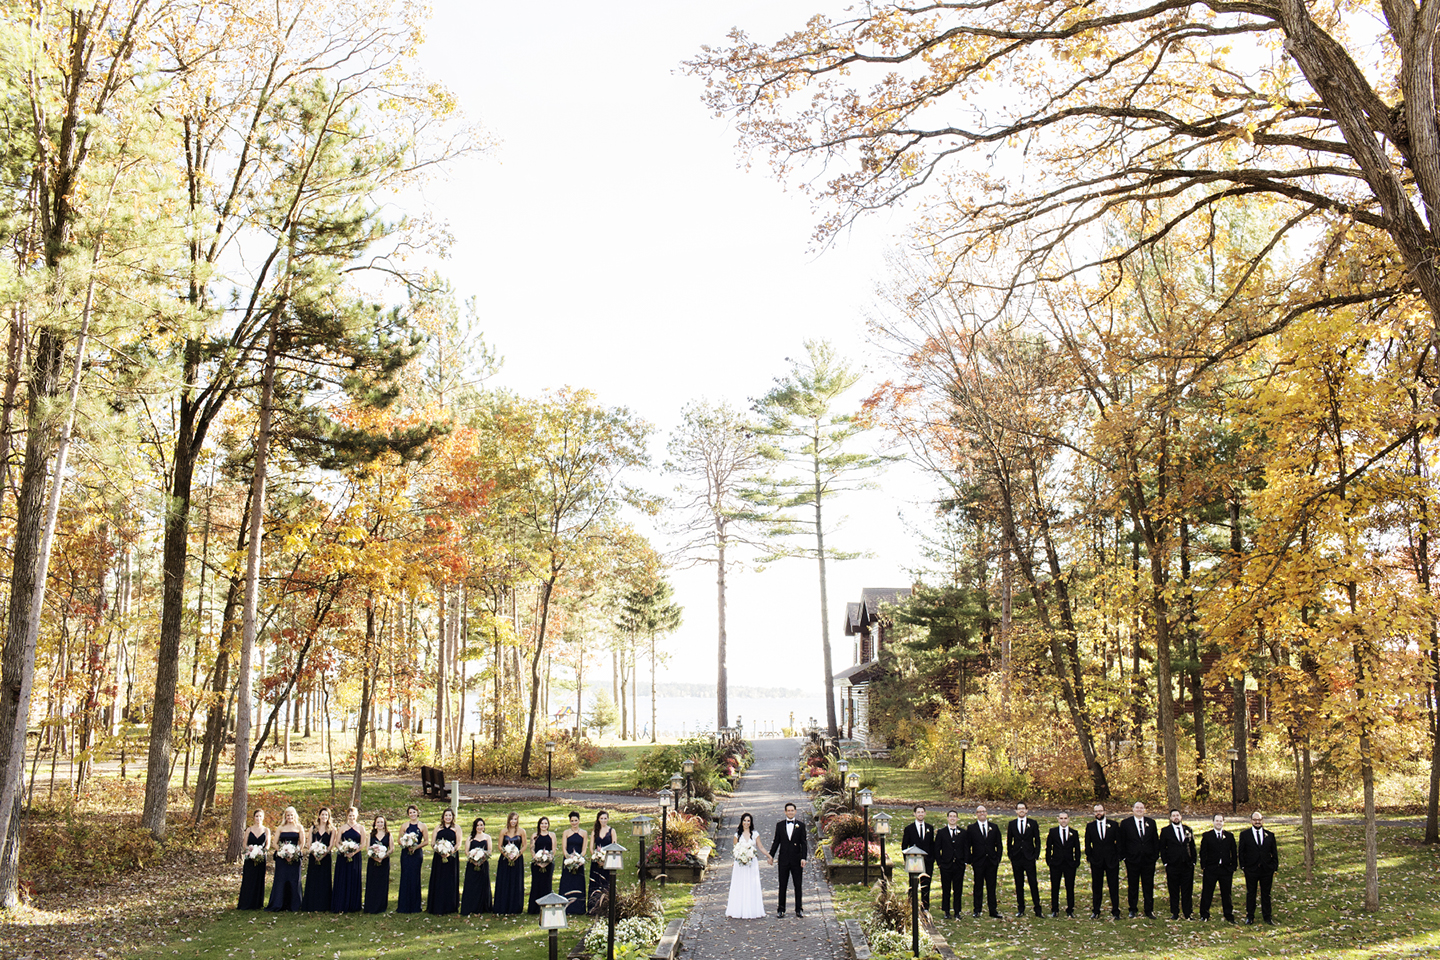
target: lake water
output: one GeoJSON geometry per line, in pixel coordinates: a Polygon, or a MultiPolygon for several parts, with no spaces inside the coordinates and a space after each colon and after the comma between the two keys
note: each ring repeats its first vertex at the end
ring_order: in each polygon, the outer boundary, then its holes
{"type": "MultiPolygon", "coordinates": [[[[808,724],[812,716],[823,724],[825,716],[825,701],[823,697],[768,698],[732,697],[728,699],[730,724],[742,723],[747,736],[759,736],[769,733],[779,735],[783,727],[808,724]]],[[[713,697],[660,697],[654,702],[659,738],[681,737],[714,730],[716,725],[717,700],[713,697]]],[[[637,703],[639,726],[643,739],[648,739],[651,714],[651,705],[648,696],[640,696],[637,703]]],[[[618,726],[607,731],[611,736],[618,732],[618,726]]]]}

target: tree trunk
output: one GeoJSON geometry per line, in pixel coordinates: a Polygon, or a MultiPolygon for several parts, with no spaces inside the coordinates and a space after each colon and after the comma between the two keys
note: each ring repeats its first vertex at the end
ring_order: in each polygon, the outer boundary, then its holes
{"type": "Polygon", "coordinates": [[[718,629],[717,652],[717,730],[728,725],[728,681],[726,615],[726,538],[722,519],[717,519],[717,617],[718,629]]]}
{"type": "Polygon", "coordinates": [[[829,631],[828,608],[828,591],[822,510],[822,478],[818,452],[819,448],[818,436],[813,446],[814,503],[817,561],[819,578],[822,654],[824,676],[828,737],[838,738],[839,732],[835,703],[832,655],[829,631]]]}
{"type": "Polygon", "coordinates": [[[438,584],[437,615],[437,634],[438,654],[436,658],[435,708],[434,763],[438,766],[443,766],[444,746],[446,683],[448,617],[446,584],[442,583],[438,584]]]}
{"type": "Polygon", "coordinates": [[[235,744],[235,770],[232,787],[231,829],[227,855],[228,861],[238,858],[244,845],[248,799],[249,754],[251,725],[251,661],[256,641],[259,580],[262,546],[263,518],[266,506],[265,489],[272,411],[272,402],[277,359],[277,318],[272,318],[265,359],[259,423],[252,481],[250,524],[242,618],[242,640],[240,653],[235,744]]]}
{"type": "Polygon", "coordinates": [[[550,575],[542,587],[540,621],[538,626],[536,647],[531,662],[531,686],[526,738],[521,761],[521,776],[528,778],[530,774],[530,761],[532,757],[537,716],[538,697],[540,677],[539,666],[544,649],[550,601],[554,586],[559,576],[559,569],[552,568],[550,575]]]}
{"type": "Polygon", "coordinates": [[[356,735],[355,764],[350,793],[349,805],[359,807],[363,777],[365,737],[374,699],[375,679],[378,667],[379,649],[377,644],[374,605],[374,589],[367,591],[365,610],[366,625],[365,642],[362,664],[362,689],[356,735]]]}

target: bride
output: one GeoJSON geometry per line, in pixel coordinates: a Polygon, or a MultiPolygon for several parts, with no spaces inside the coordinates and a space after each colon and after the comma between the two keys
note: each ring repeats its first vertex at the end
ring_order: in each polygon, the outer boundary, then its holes
{"type": "Polygon", "coordinates": [[[734,860],[726,916],[741,919],[756,919],[766,917],[760,876],[760,861],[762,854],[757,845],[753,817],[746,812],[741,818],[733,847],[734,860]]]}

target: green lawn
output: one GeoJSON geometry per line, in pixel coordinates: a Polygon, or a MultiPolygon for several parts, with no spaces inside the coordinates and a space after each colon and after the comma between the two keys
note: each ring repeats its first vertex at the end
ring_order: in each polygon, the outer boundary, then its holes
{"type": "Polygon", "coordinates": [[[629,792],[635,788],[633,770],[638,758],[653,749],[653,744],[642,744],[624,745],[607,748],[607,756],[590,769],[581,771],[575,776],[559,783],[570,789],[604,792],[629,792]],[[612,751],[618,755],[611,756],[612,751]]]}
{"type": "MultiPolygon", "coordinates": [[[[1244,876],[1235,876],[1236,912],[1241,922],[1233,926],[1220,921],[1217,901],[1212,922],[1170,922],[1162,867],[1156,877],[1157,920],[1090,921],[1089,871],[1083,863],[1076,878],[1077,919],[1014,918],[1015,896],[1008,862],[1001,866],[998,890],[1003,921],[969,916],[970,874],[966,875],[966,911],[961,920],[940,919],[938,877],[932,888],[931,907],[940,929],[959,958],[1044,957],[1053,960],[1105,960],[1142,955],[1210,960],[1237,960],[1257,956],[1309,956],[1355,960],[1378,958],[1434,957],[1440,950],[1440,898],[1436,897],[1440,852],[1417,843],[1418,827],[1381,824],[1381,909],[1372,915],[1362,912],[1364,872],[1362,827],[1356,826],[1318,826],[1316,880],[1304,882],[1299,828],[1279,826],[1281,869],[1274,887],[1275,927],[1244,926],[1244,876]]],[[[868,895],[858,884],[835,888],[836,911],[842,916],[859,917],[868,912],[868,895]]],[[[1039,869],[1042,900],[1048,909],[1048,876],[1043,863],[1039,869]]],[[[1125,911],[1125,877],[1121,869],[1121,910],[1125,911]]],[[[1199,886],[1197,875],[1195,905],[1198,916],[1199,886]]]]}
{"type": "MultiPolygon", "coordinates": [[[[336,915],[255,913],[232,910],[191,926],[181,926],[167,943],[132,955],[141,958],[170,958],[214,960],[239,956],[259,960],[280,960],[297,957],[322,957],[328,960],[356,960],[383,957],[389,960],[441,956],[539,960],[549,956],[546,936],[533,916],[432,916],[428,914],[336,915]]],[[[665,887],[663,897],[667,920],[686,916],[692,903],[691,888],[681,883],[665,887]]],[[[559,933],[559,955],[563,956],[579,941],[592,921],[588,918],[571,918],[572,926],[559,933]]]]}

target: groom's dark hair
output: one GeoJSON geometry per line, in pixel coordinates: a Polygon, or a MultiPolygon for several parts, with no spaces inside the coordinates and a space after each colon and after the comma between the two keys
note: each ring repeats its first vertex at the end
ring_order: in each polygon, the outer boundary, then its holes
{"type": "Polygon", "coordinates": [[[796,809],[796,805],[792,802],[787,802],[784,807],[785,811],[786,810],[796,809]]]}

